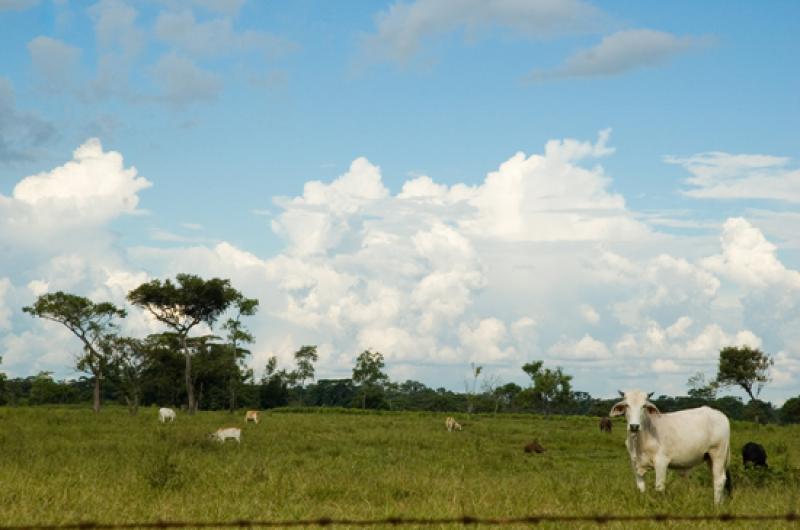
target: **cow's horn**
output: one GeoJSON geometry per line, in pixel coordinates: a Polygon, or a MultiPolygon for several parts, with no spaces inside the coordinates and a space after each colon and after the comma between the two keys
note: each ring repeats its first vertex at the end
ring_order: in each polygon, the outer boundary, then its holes
{"type": "Polygon", "coordinates": [[[654,392],[650,392],[647,397],[649,400],[652,397],[655,392],[653,391],[654,392]]]}
{"type": "Polygon", "coordinates": [[[625,397],[625,393],[623,391],[619,390],[618,389],[618,393],[619,393],[621,397],[625,397]]]}

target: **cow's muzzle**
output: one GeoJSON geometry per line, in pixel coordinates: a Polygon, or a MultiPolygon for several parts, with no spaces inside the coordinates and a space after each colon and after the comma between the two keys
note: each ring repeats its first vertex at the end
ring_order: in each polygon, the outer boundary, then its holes
{"type": "Polygon", "coordinates": [[[629,426],[629,430],[632,432],[638,432],[640,427],[640,425],[638,424],[630,424],[629,426]]]}

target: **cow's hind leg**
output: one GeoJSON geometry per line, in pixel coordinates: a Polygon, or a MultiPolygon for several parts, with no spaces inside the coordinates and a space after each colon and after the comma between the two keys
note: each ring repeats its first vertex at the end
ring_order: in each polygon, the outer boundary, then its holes
{"type": "Polygon", "coordinates": [[[726,468],[727,450],[719,450],[710,451],[711,465],[714,493],[714,503],[718,504],[722,501],[723,489],[726,487],[728,480],[726,468]]]}

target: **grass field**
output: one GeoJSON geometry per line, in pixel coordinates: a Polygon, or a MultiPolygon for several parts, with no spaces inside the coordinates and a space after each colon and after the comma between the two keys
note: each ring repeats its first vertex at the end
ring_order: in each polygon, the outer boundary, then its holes
{"type": "MultiPolygon", "coordinates": [[[[342,518],[485,516],[509,517],[530,514],[647,514],[652,513],[715,514],[709,472],[703,465],[687,477],[670,472],[665,495],[652,491],[653,475],[648,473],[648,492],[642,496],[636,489],[624,447],[624,422],[615,420],[613,435],[599,433],[597,418],[513,415],[458,417],[465,430],[449,434],[444,428],[445,414],[390,413],[274,412],[263,414],[260,425],[243,425],[243,413],[201,412],[193,418],[179,413],[175,424],[158,425],[156,409],[143,409],[138,416],[129,416],[124,409],[107,407],[98,416],[83,408],[0,408],[0,525],[47,524],[82,521],[119,522],[174,520],[296,519],[321,517],[342,518]],[[242,443],[217,444],[207,439],[207,434],[221,426],[242,426],[242,443]],[[522,446],[536,437],[547,450],[545,454],[524,454],[522,446]]],[[[734,497],[719,510],[731,513],[780,514],[799,509],[800,428],[735,423],[732,434],[734,497]],[[752,439],[766,446],[772,471],[765,474],[741,469],[740,447],[752,439]]],[[[638,528],[714,528],[722,524],[647,523],[638,528]]],[[[739,523],[740,528],[780,528],[781,524],[759,525],[739,523]]],[[[540,524],[537,528],[564,527],[557,524],[540,524]]],[[[622,524],[607,524],[601,528],[624,528],[622,524]]]]}

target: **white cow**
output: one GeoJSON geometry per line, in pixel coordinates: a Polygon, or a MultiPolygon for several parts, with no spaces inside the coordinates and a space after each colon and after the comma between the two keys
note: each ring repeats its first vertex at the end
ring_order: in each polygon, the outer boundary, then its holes
{"type": "Polygon", "coordinates": [[[661,413],[649,399],[651,395],[639,390],[633,390],[619,393],[624,399],[613,406],[609,416],[625,415],[628,427],[626,443],[638,488],[641,492],[645,491],[644,475],[648,469],[655,469],[655,490],[664,492],[667,468],[687,470],[707,459],[712,470],[715,505],[721,501],[724,487],[730,494],[731,484],[727,470],[730,460],[730,427],[728,418],[720,411],[706,407],[690,409],[669,413],[661,413]]]}
{"type": "Polygon", "coordinates": [[[461,425],[452,417],[447,417],[445,424],[448,431],[449,432],[453,432],[451,431],[456,430],[461,431],[462,429],[461,425]]]}
{"type": "Polygon", "coordinates": [[[210,435],[214,439],[220,442],[220,443],[224,443],[227,439],[235,439],[240,444],[241,433],[241,429],[234,427],[230,427],[228,428],[221,428],[216,431],[210,435]]]}
{"type": "Polygon", "coordinates": [[[248,410],[247,412],[246,410],[245,421],[247,423],[251,421],[252,421],[257,424],[259,423],[259,412],[254,410],[248,410]]]}
{"type": "Polygon", "coordinates": [[[160,423],[172,422],[176,419],[176,414],[174,410],[170,408],[159,408],[159,419],[160,423]]]}

